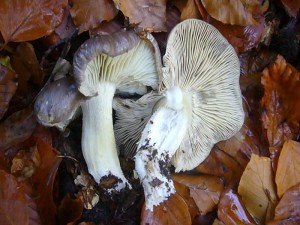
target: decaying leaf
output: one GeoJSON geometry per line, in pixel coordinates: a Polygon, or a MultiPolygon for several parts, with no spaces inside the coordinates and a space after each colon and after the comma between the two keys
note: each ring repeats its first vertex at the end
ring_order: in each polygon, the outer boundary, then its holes
{"type": "Polygon", "coordinates": [[[1,119],[7,110],[9,103],[17,88],[17,75],[15,72],[8,68],[0,64],[0,119],[1,119]]]}
{"type": "Polygon", "coordinates": [[[146,29],[157,32],[162,31],[166,31],[166,0],[113,0],[117,8],[121,10],[124,15],[129,18],[129,22],[132,24],[136,24],[140,27],[146,29]]]}
{"type": "Polygon", "coordinates": [[[118,11],[115,7],[113,2],[110,0],[71,0],[70,3],[71,7],[70,12],[75,24],[79,29],[79,33],[95,28],[100,25],[101,21],[108,21],[113,19],[116,15],[118,11]]]}
{"type": "Polygon", "coordinates": [[[300,74],[294,67],[287,63],[283,57],[279,55],[274,63],[265,69],[264,69],[261,81],[264,87],[265,92],[261,102],[261,104],[264,110],[262,114],[262,118],[264,129],[266,129],[266,134],[269,144],[269,149],[271,158],[273,161],[273,166],[276,168],[278,158],[281,149],[285,141],[291,139],[296,139],[299,131],[300,109],[300,92],[298,91],[300,88],[300,74]]]}
{"type": "Polygon", "coordinates": [[[296,18],[300,8],[300,1],[298,0],[281,0],[282,3],[285,9],[288,13],[291,16],[296,18]]]}
{"type": "Polygon", "coordinates": [[[187,0],[186,4],[182,11],[180,19],[181,19],[181,21],[185,20],[186,19],[192,18],[197,19],[202,19],[202,17],[198,9],[197,8],[197,4],[196,6],[195,0],[187,0]]]}
{"type": "Polygon", "coordinates": [[[276,204],[277,200],[275,189],[275,183],[273,179],[273,175],[271,163],[271,159],[266,157],[261,157],[257,155],[252,154],[250,161],[245,169],[240,181],[238,188],[238,192],[242,199],[249,213],[258,221],[263,224],[265,220],[268,206],[276,204]]]}
{"type": "Polygon", "coordinates": [[[218,205],[218,217],[224,224],[229,225],[243,224],[244,225],[251,225],[255,224],[255,222],[243,204],[242,200],[240,198],[232,189],[229,188],[223,192],[221,196],[220,201],[218,205]]]}
{"type": "Polygon", "coordinates": [[[141,225],[189,225],[193,222],[191,222],[191,218],[189,213],[189,209],[187,205],[183,199],[179,194],[175,193],[169,197],[169,199],[163,202],[158,206],[154,206],[153,211],[147,210],[146,211],[145,203],[142,210],[141,221],[141,225]]]}
{"type": "Polygon", "coordinates": [[[176,174],[172,174],[172,179],[188,187],[190,192],[190,195],[194,200],[201,214],[206,214],[209,212],[213,211],[216,207],[219,201],[220,196],[223,190],[223,183],[221,179],[215,176],[201,175],[176,174]]]}
{"type": "Polygon", "coordinates": [[[24,179],[24,178],[28,178],[32,176],[36,170],[40,165],[40,156],[36,145],[32,147],[28,150],[22,150],[18,151],[17,155],[13,158],[12,163],[11,169],[11,173],[15,175],[24,179]]]}
{"type": "Polygon", "coordinates": [[[32,109],[29,107],[24,109],[13,114],[0,124],[0,150],[4,150],[13,145],[23,141],[29,138],[34,130],[35,126],[36,128],[37,123],[34,117],[32,109]]]}
{"type": "Polygon", "coordinates": [[[33,199],[27,189],[20,183],[17,180],[13,175],[7,173],[0,169],[0,203],[1,201],[0,208],[0,224],[12,224],[33,225],[37,225],[41,224],[36,205],[33,199]]]}
{"type": "Polygon", "coordinates": [[[258,21],[254,18],[259,15],[260,17],[264,11],[268,8],[268,1],[265,1],[265,6],[261,6],[260,0],[254,0],[250,1],[242,0],[201,0],[202,3],[208,13],[215,19],[225,24],[244,26],[253,25],[257,25],[258,21]]]}
{"type": "Polygon", "coordinates": [[[35,53],[35,52],[34,48],[32,44],[27,42],[23,42],[19,44],[11,58],[11,63],[13,68],[16,72],[18,75],[18,87],[17,91],[19,95],[23,95],[26,94],[27,90],[28,82],[30,80],[39,87],[41,87],[43,83],[43,79],[44,79],[42,71],[39,65],[39,62],[35,53]]]}
{"type": "Polygon", "coordinates": [[[282,198],[277,206],[275,210],[275,215],[274,220],[268,223],[268,225],[295,225],[300,224],[300,185],[298,182],[298,184],[294,186],[285,192],[282,198]]]}
{"type": "Polygon", "coordinates": [[[300,182],[300,143],[295,141],[289,140],[284,143],[284,144],[279,157],[278,163],[275,180],[277,185],[277,193],[279,197],[280,199],[284,193],[291,187],[295,185],[300,182]]]}
{"type": "Polygon", "coordinates": [[[33,40],[49,34],[61,23],[67,3],[67,0],[4,0],[0,2],[0,30],[3,37],[6,43],[11,41],[18,42],[33,40]]]}
{"type": "Polygon", "coordinates": [[[39,209],[43,224],[47,225],[51,225],[55,224],[56,207],[53,198],[53,185],[56,174],[61,161],[61,158],[58,157],[58,152],[50,145],[39,139],[37,142],[37,148],[41,157],[41,161],[40,165],[36,171],[33,175],[31,179],[31,183],[36,193],[35,193],[38,197],[36,200],[39,209]]]}

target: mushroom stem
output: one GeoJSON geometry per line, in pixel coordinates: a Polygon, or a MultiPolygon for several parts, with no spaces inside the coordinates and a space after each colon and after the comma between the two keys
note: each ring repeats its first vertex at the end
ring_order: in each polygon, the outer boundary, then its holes
{"type": "Polygon", "coordinates": [[[130,189],[131,187],[127,180],[124,176],[118,158],[118,156],[113,129],[112,106],[113,97],[117,87],[113,84],[106,82],[101,82],[98,87],[98,95],[86,101],[82,106],[83,115],[82,142],[82,150],[89,172],[94,178],[97,183],[100,183],[101,178],[112,176],[116,177],[118,179],[116,187],[110,188],[118,191],[126,187],[126,184],[130,189]]]}

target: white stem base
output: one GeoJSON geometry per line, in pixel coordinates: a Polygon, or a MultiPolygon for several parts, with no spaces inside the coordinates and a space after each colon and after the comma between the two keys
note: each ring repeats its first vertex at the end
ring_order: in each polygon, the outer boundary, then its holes
{"type": "Polygon", "coordinates": [[[119,191],[127,186],[127,187],[132,188],[124,176],[120,166],[117,151],[113,129],[112,108],[112,102],[115,91],[116,90],[115,85],[108,83],[100,83],[98,90],[98,95],[88,100],[82,105],[83,117],[82,140],[82,147],[83,155],[87,164],[89,173],[93,176],[96,182],[99,183],[103,177],[115,176],[118,180],[117,184],[110,190],[106,190],[109,192],[113,190],[119,191]]]}

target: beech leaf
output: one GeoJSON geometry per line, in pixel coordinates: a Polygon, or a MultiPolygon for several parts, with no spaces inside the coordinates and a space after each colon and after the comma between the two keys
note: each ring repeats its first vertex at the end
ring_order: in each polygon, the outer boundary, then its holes
{"type": "Polygon", "coordinates": [[[172,179],[188,187],[190,191],[190,195],[194,200],[201,214],[206,214],[209,212],[213,211],[216,207],[219,201],[220,196],[223,190],[223,183],[221,179],[215,176],[199,175],[177,174],[172,174],[172,179]]]}
{"type": "Polygon", "coordinates": [[[300,73],[294,67],[287,63],[282,56],[278,55],[276,61],[265,69],[264,69],[261,81],[264,87],[264,95],[261,101],[262,108],[264,109],[262,116],[263,125],[266,130],[266,134],[269,144],[269,149],[274,166],[276,167],[279,154],[282,147],[285,141],[291,139],[296,139],[299,130],[300,110],[300,92],[298,91],[300,88],[300,73]]]}
{"type": "Polygon", "coordinates": [[[49,34],[61,23],[65,10],[67,4],[67,0],[2,0],[0,3],[0,30],[3,37],[6,43],[11,42],[9,41],[20,42],[34,40],[49,34]]]}
{"type": "Polygon", "coordinates": [[[279,203],[276,207],[274,220],[268,223],[268,225],[278,225],[287,224],[285,225],[291,224],[291,225],[295,224],[300,224],[300,183],[298,183],[298,184],[287,190],[284,194],[279,203]]]}
{"type": "Polygon", "coordinates": [[[116,7],[121,10],[124,15],[129,18],[129,22],[132,24],[136,24],[140,27],[146,29],[157,32],[166,31],[166,0],[114,0],[116,7]]]}
{"type": "Polygon", "coordinates": [[[243,224],[244,225],[251,225],[255,224],[255,222],[245,207],[241,199],[240,198],[232,189],[228,188],[222,193],[219,204],[218,205],[218,217],[224,224],[229,225],[243,224]]]}
{"type": "Polygon", "coordinates": [[[200,0],[208,13],[215,19],[225,24],[244,26],[253,25],[257,25],[258,21],[254,18],[253,13],[257,14],[258,12],[262,15],[265,10],[261,10],[264,8],[268,8],[268,1],[265,2],[266,6],[262,7],[259,0],[245,1],[247,0],[200,0]]]}
{"type": "Polygon", "coordinates": [[[20,142],[24,141],[30,137],[35,128],[37,124],[37,123],[34,117],[32,109],[29,107],[19,111],[18,111],[13,114],[0,124],[0,149],[4,150],[11,146],[20,142]]]}
{"type": "Polygon", "coordinates": [[[189,211],[189,209],[183,198],[177,193],[170,195],[169,199],[163,202],[159,205],[153,207],[153,211],[147,210],[146,211],[145,203],[142,209],[141,221],[141,225],[189,225],[192,223],[189,211]]]}
{"type": "Polygon", "coordinates": [[[17,74],[13,71],[10,69],[0,64],[0,119],[2,118],[4,114],[7,110],[9,103],[17,88],[17,74]]]}
{"type": "Polygon", "coordinates": [[[278,163],[275,180],[277,185],[277,193],[279,197],[280,199],[284,193],[291,187],[295,185],[300,182],[300,143],[295,141],[289,140],[284,143],[284,144],[279,157],[278,163]]]}
{"type": "Polygon", "coordinates": [[[71,0],[70,3],[71,6],[70,13],[73,19],[75,24],[79,29],[79,33],[98,27],[102,21],[109,21],[113,19],[116,15],[118,11],[115,7],[113,2],[111,1],[113,0],[71,0]]]}
{"type": "Polygon", "coordinates": [[[271,159],[266,157],[261,157],[257,155],[252,154],[250,161],[245,169],[240,181],[238,188],[238,192],[242,198],[245,205],[250,214],[262,223],[264,223],[267,211],[268,206],[276,203],[277,199],[275,189],[275,184],[273,179],[273,175],[271,163],[271,159]]]}
{"type": "Polygon", "coordinates": [[[2,170],[0,170],[0,203],[1,201],[0,208],[0,224],[12,224],[33,225],[37,225],[41,224],[40,221],[35,202],[34,201],[27,192],[27,189],[20,183],[17,180],[13,175],[9,174],[2,170]]]}

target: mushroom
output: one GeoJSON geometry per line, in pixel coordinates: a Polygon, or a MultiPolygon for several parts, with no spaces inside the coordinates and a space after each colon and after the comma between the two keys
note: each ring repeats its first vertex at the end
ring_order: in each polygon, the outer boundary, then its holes
{"type": "Polygon", "coordinates": [[[80,106],[87,98],[78,91],[74,81],[73,77],[63,77],[45,86],[39,94],[35,101],[34,108],[34,113],[36,118],[38,122],[45,126],[52,127],[56,127],[60,130],[63,131],[69,123],[74,117],[80,106]]]}
{"type": "MultiPolygon", "coordinates": [[[[163,58],[163,69],[162,90],[163,96],[148,113],[152,115],[147,122],[139,140],[135,156],[135,168],[143,186],[146,202],[146,208],[151,210],[169,197],[175,190],[168,167],[170,163],[175,167],[175,172],[190,170],[196,167],[207,157],[215,143],[229,138],[239,131],[243,123],[244,115],[242,104],[242,98],[239,83],[240,69],[239,60],[234,49],[216,28],[201,20],[191,19],[182,22],[175,26],[169,35],[166,52],[163,58]]],[[[134,114],[124,114],[124,118],[120,118],[116,123],[117,127],[134,114]]],[[[116,130],[121,139],[123,134],[116,130]]]]}
{"type": "Polygon", "coordinates": [[[79,91],[85,96],[92,97],[81,105],[83,116],[82,141],[82,150],[89,172],[94,178],[96,182],[101,183],[101,178],[106,178],[111,176],[117,178],[117,183],[109,191],[114,190],[118,191],[125,187],[130,185],[124,176],[120,166],[113,128],[112,105],[113,98],[117,89],[121,89],[121,93],[128,89],[131,93],[134,92],[145,93],[146,90],[145,86],[149,86],[154,89],[157,88],[157,75],[154,54],[152,46],[147,42],[139,38],[137,34],[132,31],[121,31],[111,35],[94,37],[86,41],[76,52],[73,59],[74,77],[79,91]]]}

